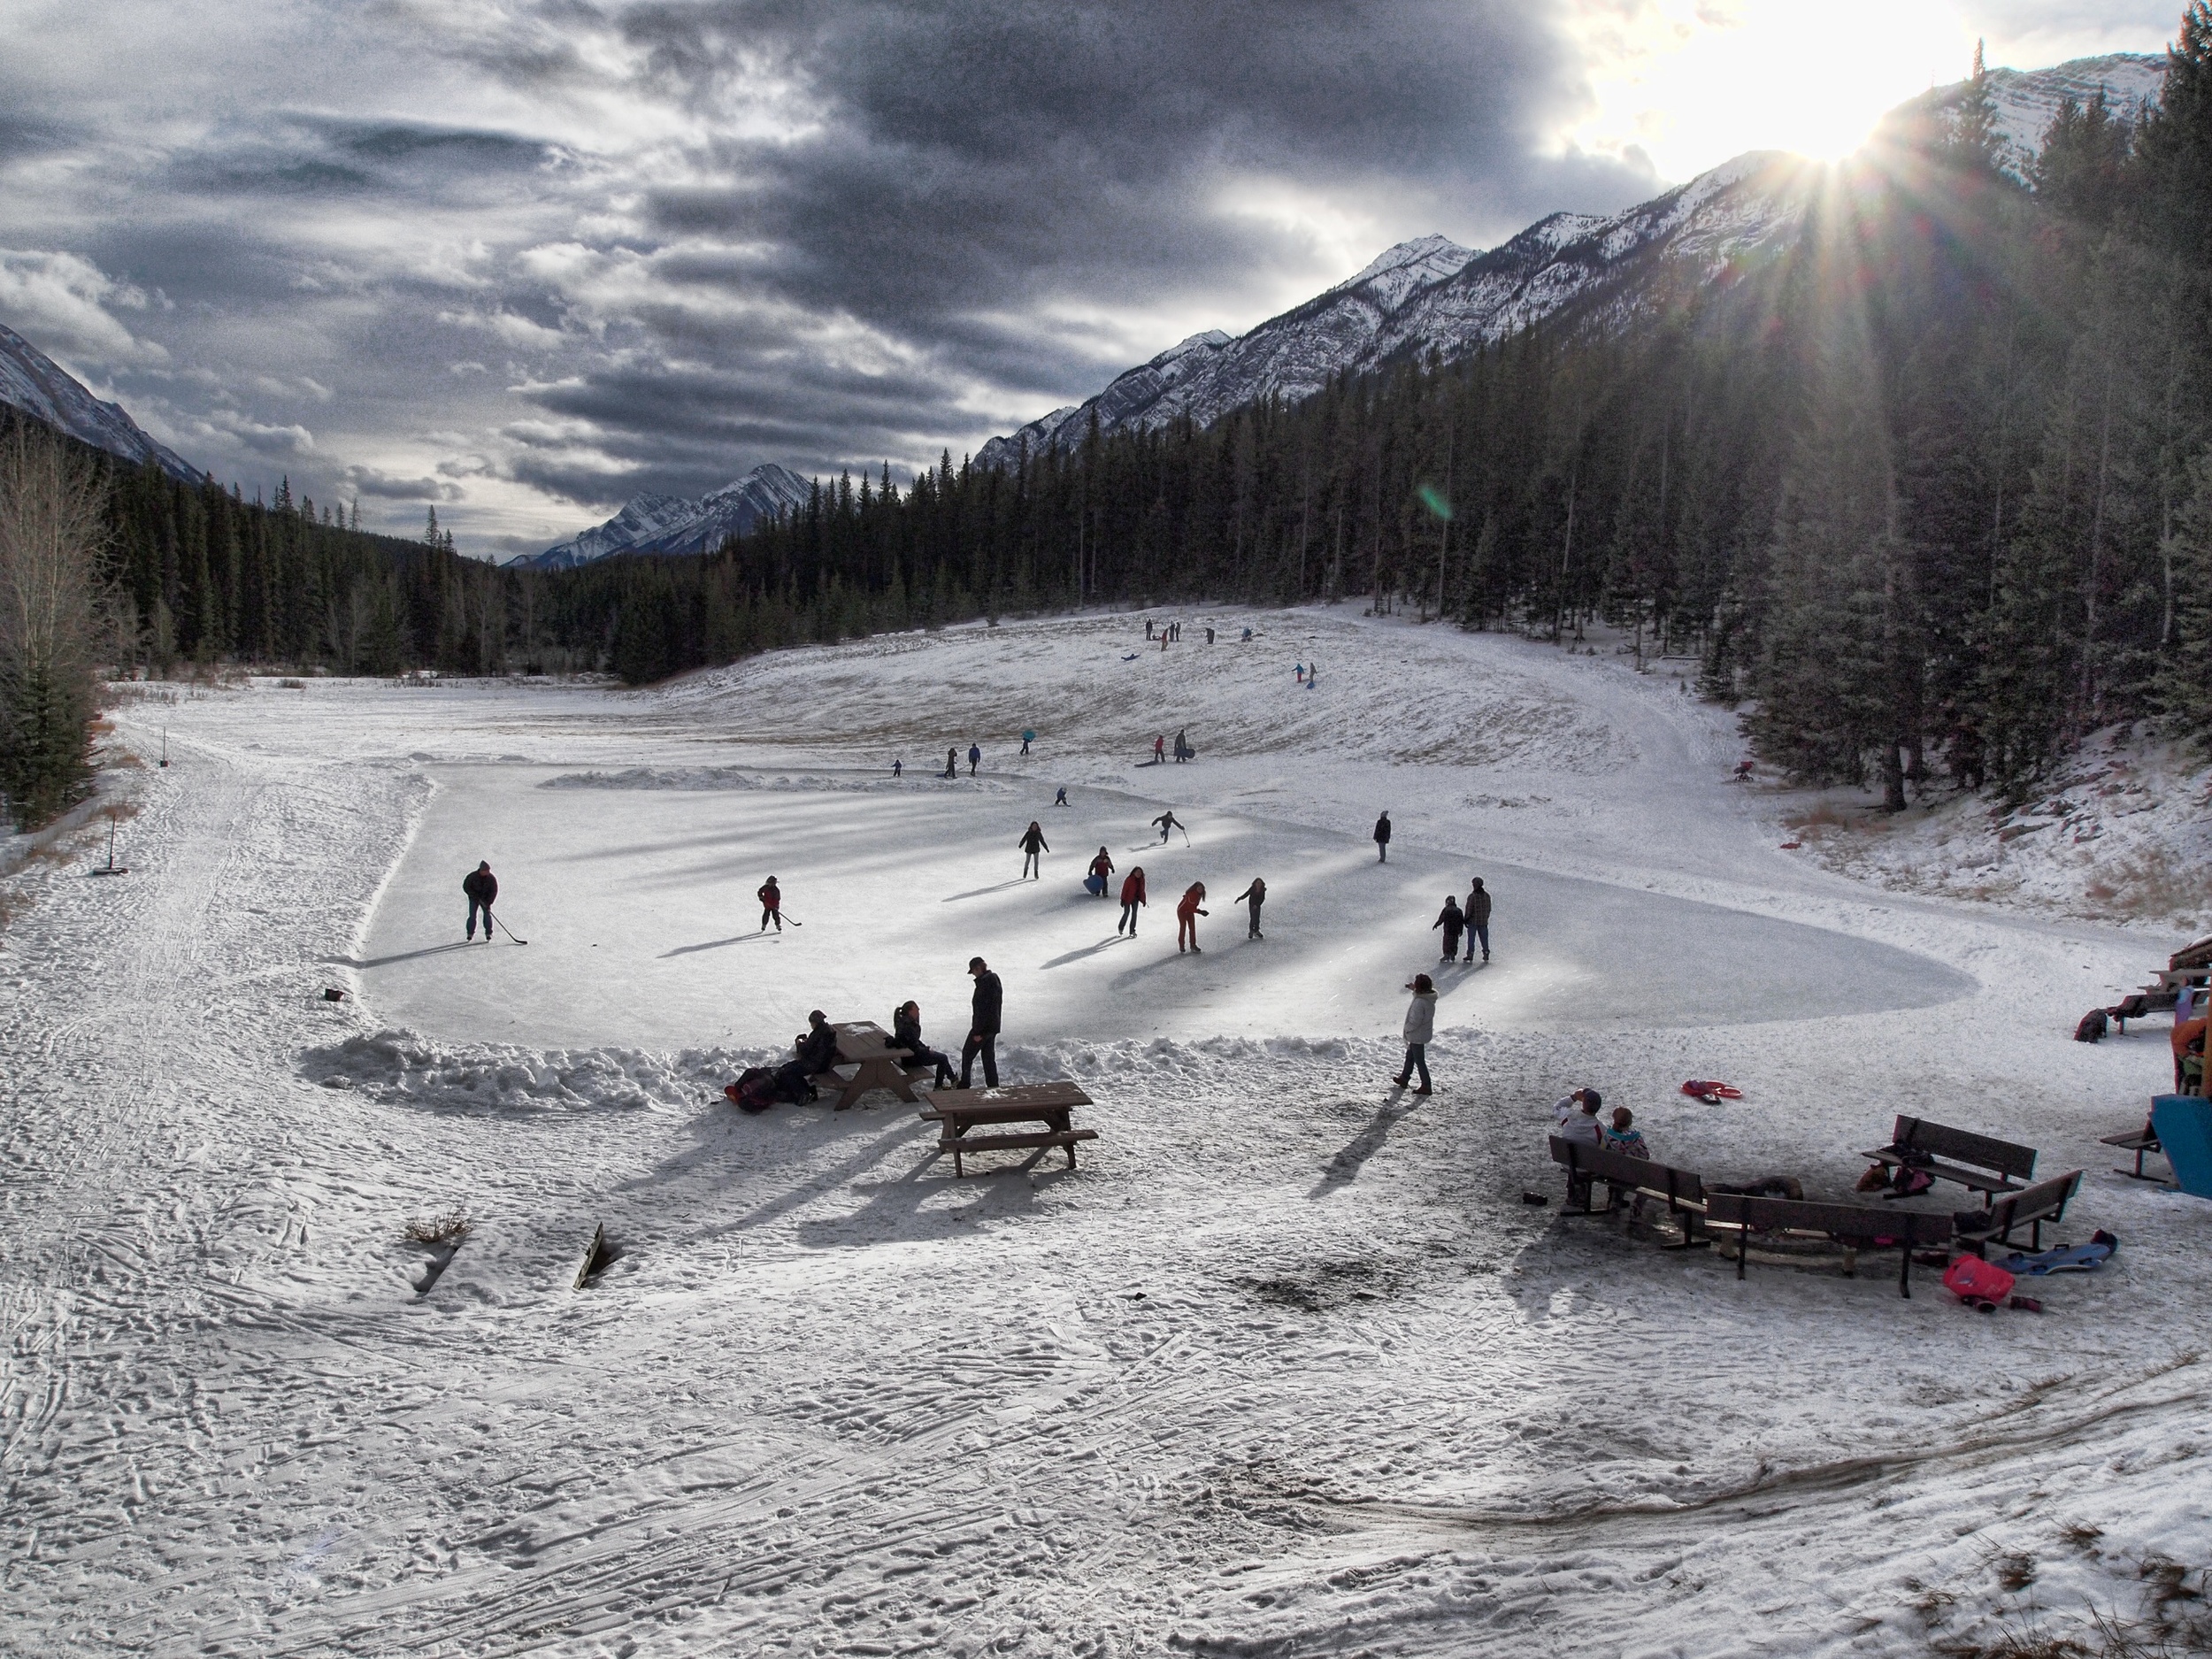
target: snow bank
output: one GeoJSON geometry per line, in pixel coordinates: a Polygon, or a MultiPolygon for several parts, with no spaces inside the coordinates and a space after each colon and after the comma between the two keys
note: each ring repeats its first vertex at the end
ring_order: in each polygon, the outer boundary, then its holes
{"type": "Polygon", "coordinates": [[[545,1051],[511,1046],[445,1044],[404,1031],[384,1030],[307,1052],[301,1062],[302,1075],[331,1089],[359,1089],[380,1100],[459,1111],[635,1110],[695,1107],[749,1066],[779,1062],[784,1056],[768,1049],[688,1049],[674,1056],[616,1048],[545,1051]]]}

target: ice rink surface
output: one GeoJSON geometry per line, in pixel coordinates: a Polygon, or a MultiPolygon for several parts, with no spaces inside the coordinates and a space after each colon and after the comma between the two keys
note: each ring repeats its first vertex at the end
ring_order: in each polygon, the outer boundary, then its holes
{"type": "Polygon", "coordinates": [[[2212,1509],[2202,1440],[2208,1206],[2116,1175],[2099,1136],[2136,1125],[2169,1061],[2154,1024],[2093,1048],[2067,1041],[2079,1012],[2146,977],[2179,938],[1861,888],[1785,852],[1755,792],[1731,787],[1732,718],[1622,660],[1340,610],[1189,615],[1184,647],[1149,652],[1126,615],[967,627],[781,653],[641,693],[529,684],[254,686],[122,707],[123,741],[175,762],[139,776],[123,881],[35,865],[0,943],[0,1649],[11,1655],[1747,1655],[2117,1652],[2096,1629],[2188,1652],[2212,1509]],[[1545,1137],[1555,1097],[1586,1082],[1633,1109],[1657,1156],[1717,1179],[1785,1172],[1843,1197],[1899,1111],[2036,1145],[2043,1172],[2089,1171],[2061,1236],[2121,1235],[2110,1268],[2044,1287],[2045,1314],[1973,1315],[1923,1274],[1909,1302],[1882,1258],[1862,1278],[1661,1251],[1649,1229],[1563,1217],[1545,1137]],[[809,1006],[880,1020],[912,995],[941,1046],[958,1041],[972,953],[1006,975],[1009,1079],[1076,1078],[1094,1098],[1080,1169],[999,1155],[956,1181],[910,1106],[734,1113],[718,1087],[786,1044],[809,1006]],[[1496,890],[1491,965],[1445,972],[1431,1099],[1393,1092],[1405,979],[1436,964],[1435,910],[1478,872],[1496,890]],[[1098,845],[1154,877],[1137,942],[1076,885],[1098,845]],[[483,857],[523,945],[461,946],[460,876],[483,857]],[[1210,888],[1202,958],[1173,952],[1171,899],[1193,879],[1210,888]],[[761,938],[750,894],[773,872],[801,928],[761,938]],[[406,1241],[405,1222],[461,1213],[472,1230],[450,1253],[406,1241]],[[1052,841],[1043,881],[1021,884],[1015,839],[1033,817],[1052,841]],[[1271,884],[1263,942],[1227,901],[1256,872],[1271,884]],[[986,752],[975,780],[916,777],[972,740],[986,752]],[[586,1241],[603,1225],[613,1256],[589,1289],[572,1288],[586,1241]],[[1728,1078],[1745,1098],[1711,1107],[1679,1094],[1686,1077],[1728,1078]],[[1171,802],[1192,837],[1156,850],[1144,822],[1171,802]],[[1134,764],[1187,726],[1198,762],[1134,764]],[[1385,806],[1398,827],[1387,867],[1366,837],[1385,806]]]}

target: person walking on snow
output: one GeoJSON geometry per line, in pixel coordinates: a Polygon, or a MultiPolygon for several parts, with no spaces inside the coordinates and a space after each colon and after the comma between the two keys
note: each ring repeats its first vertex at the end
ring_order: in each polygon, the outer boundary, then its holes
{"type": "Polygon", "coordinates": [[[975,776],[981,757],[979,747],[972,743],[968,751],[968,757],[971,777],[975,776]]]}
{"type": "Polygon", "coordinates": [[[1154,764],[1164,764],[1164,754],[1165,741],[1164,734],[1156,734],[1154,749],[1154,764]]]}
{"type": "Polygon", "coordinates": [[[1105,846],[1101,846],[1096,856],[1088,866],[1088,877],[1096,883],[1095,895],[1102,899],[1108,896],[1110,879],[1116,869],[1105,846]]]}
{"type": "Polygon", "coordinates": [[[1465,961],[1473,962],[1478,940],[1480,945],[1482,958],[1486,963],[1491,956],[1488,930],[1493,900],[1486,890],[1482,877],[1472,878],[1471,888],[1463,909],[1467,941],[1465,961]]]}
{"type": "Polygon", "coordinates": [[[958,763],[956,748],[949,746],[946,769],[941,775],[949,780],[957,776],[957,766],[958,763]]]}
{"type": "Polygon", "coordinates": [[[1171,808],[1151,822],[1153,826],[1159,828],[1161,843],[1165,844],[1171,830],[1185,828],[1175,818],[1171,808]]]}
{"type": "Polygon", "coordinates": [[[1187,743],[1187,728],[1179,730],[1175,741],[1174,749],[1176,761],[1179,764],[1187,760],[1194,753],[1187,743]]]}
{"type": "Polygon", "coordinates": [[[772,919],[778,933],[781,933],[780,893],[776,878],[772,875],[756,895],[763,908],[759,931],[764,933],[772,919]]]}
{"type": "Polygon", "coordinates": [[[1244,893],[1238,895],[1232,902],[1248,902],[1249,916],[1248,938],[1263,939],[1261,930],[1261,914],[1266,894],[1266,887],[1263,879],[1256,876],[1244,893]]]}
{"type": "Polygon", "coordinates": [[[908,1065],[933,1065],[935,1069],[934,1087],[943,1088],[951,1084],[955,1076],[949,1056],[926,1046],[923,1038],[918,1004],[910,1000],[895,1011],[892,1047],[908,1050],[908,1065]]]}
{"type": "Polygon", "coordinates": [[[1386,864],[1387,848],[1392,837],[1392,826],[1386,810],[1379,816],[1372,832],[1372,837],[1379,849],[1379,862],[1386,864]]]}
{"type": "Polygon", "coordinates": [[[1425,1048],[1433,1037],[1436,995],[1433,982],[1428,974],[1418,974],[1405,988],[1413,993],[1402,1027],[1407,1050],[1405,1062],[1394,1081],[1401,1089],[1407,1085],[1411,1075],[1417,1071],[1421,1084],[1412,1093],[1423,1096],[1432,1093],[1431,1077],[1425,1062],[1425,1048]]]}
{"type": "Polygon", "coordinates": [[[1447,963],[1453,962],[1457,956],[1460,940],[1464,926],[1464,917],[1455,896],[1448,895],[1432,929],[1440,928],[1443,933],[1443,949],[1441,960],[1447,963]]]}
{"type": "Polygon", "coordinates": [[[1136,935],[1137,910],[1147,904],[1146,879],[1141,866],[1133,866],[1120,889],[1122,913],[1117,930],[1118,935],[1125,931],[1133,940],[1136,935]]]}
{"type": "Polygon", "coordinates": [[[478,868],[465,877],[462,887],[469,901],[466,941],[472,942],[480,910],[481,914],[486,942],[494,942],[492,906],[496,897],[498,884],[487,861],[480,861],[478,868]]]}
{"type": "Polygon", "coordinates": [[[970,1088],[972,1066],[979,1054],[981,1057],[987,1088],[999,1086],[995,1046],[1001,1029],[1002,1009],[1002,987],[999,977],[989,970],[984,957],[972,957],[968,971],[976,982],[972,1002],[972,1025],[964,1047],[958,1087],[970,1088]]]}
{"type": "Polygon", "coordinates": [[[1041,852],[1049,850],[1039,823],[1033,820],[1018,843],[1025,854],[1023,870],[1023,879],[1035,878],[1041,879],[1041,852]]]}
{"type": "Polygon", "coordinates": [[[1021,748],[1019,752],[1022,757],[1028,757],[1031,752],[1031,746],[1036,735],[1033,730],[1025,728],[1021,733],[1021,748]]]}
{"type": "Polygon", "coordinates": [[[1182,896],[1177,907],[1179,955],[1187,949],[1193,953],[1200,953],[1195,926],[1195,918],[1210,914],[1201,907],[1206,896],[1206,890],[1202,883],[1194,883],[1182,896]]]}

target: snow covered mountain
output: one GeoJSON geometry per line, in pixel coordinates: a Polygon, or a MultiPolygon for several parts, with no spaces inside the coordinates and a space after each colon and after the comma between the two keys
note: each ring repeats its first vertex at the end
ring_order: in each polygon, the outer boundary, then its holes
{"type": "Polygon", "coordinates": [[[633,497],[614,518],[540,554],[518,556],[506,563],[512,568],[568,569],[621,552],[694,554],[710,550],[731,535],[749,532],[762,519],[803,506],[810,491],[809,482],[780,465],[767,463],[699,500],[648,494],[633,497]]]}
{"type": "MultiPolygon", "coordinates": [[[[1574,305],[1617,326],[1675,294],[1728,281],[1792,242],[1804,224],[1819,174],[1814,165],[1779,152],[1748,152],[1644,204],[1609,216],[1555,213],[1490,251],[1477,253],[1435,234],[1394,246],[1353,278],[1237,337],[1216,330],[1193,336],[1118,378],[1086,403],[1061,408],[982,446],[976,459],[984,465],[1011,466],[1022,449],[1065,449],[1083,438],[1094,413],[1101,431],[1156,429],[1184,415],[1204,426],[1232,410],[1270,394],[1296,402],[1322,389],[1334,373],[1371,370],[1397,357],[1437,347],[1450,356],[1498,340],[1574,305]]],[[[2164,58],[2118,53],[2034,72],[1990,71],[2008,167],[2023,177],[2062,97],[2085,102],[2101,86],[2121,109],[2157,96],[2164,58]]],[[[1949,108],[1963,92],[1965,82],[1924,94],[1894,115],[1949,108]]]]}
{"type": "Polygon", "coordinates": [[[82,385],[14,331],[0,324],[0,403],[16,408],[86,443],[134,463],[152,460],[173,477],[190,483],[202,482],[204,474],[145,433],[118,403],[98,400],[82,385]]]}

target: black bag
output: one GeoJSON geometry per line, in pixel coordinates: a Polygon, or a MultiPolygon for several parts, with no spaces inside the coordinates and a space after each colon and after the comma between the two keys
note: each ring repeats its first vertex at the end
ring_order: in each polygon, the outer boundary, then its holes
{"type": "Polygon", "coordinates": [[[2095,1008],[2082,1017],[2074,1033],[2074,1041],[2093,1043],[2102,1040],[2108,1033],[2108,1025],[2107,1010],[2095,1008]]]}
{"type": "Polygon", "coordinates": [[[753,1067],[746,1070],[736,1081],[725,1088],[725,1094],[742,1110],[749,1114],[757,1114],[768,1110],[780,1097],[777,1089],[775,1073],[764,1067],[753,1067]]]}
{"type": "Polygon", "coordinates": [[[803,1062],[795,1059],[776,1070],[772,1079],[774,1097],[792,1104],[810,1103],[817,1097],[815,1086],[803,1062]]]}

